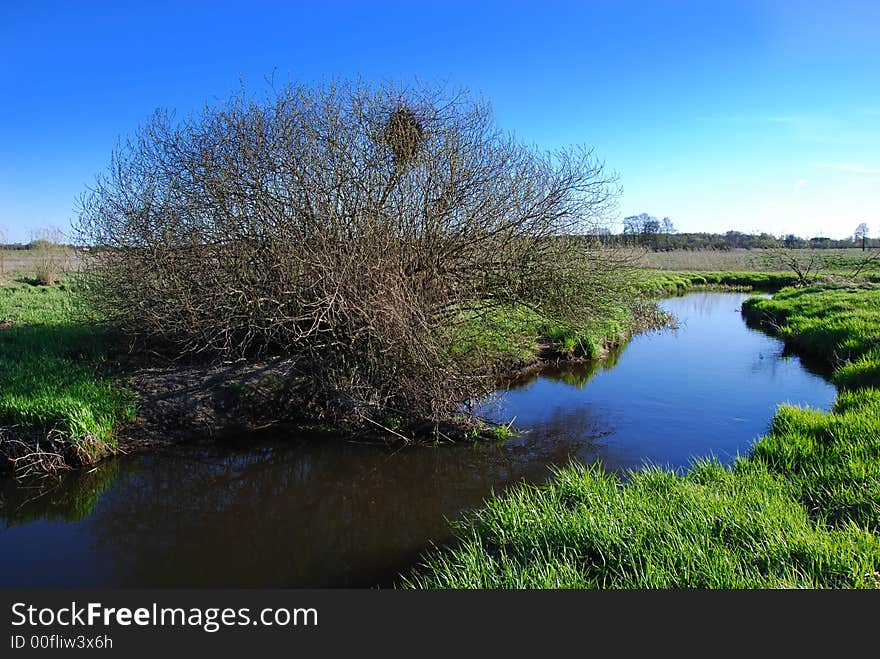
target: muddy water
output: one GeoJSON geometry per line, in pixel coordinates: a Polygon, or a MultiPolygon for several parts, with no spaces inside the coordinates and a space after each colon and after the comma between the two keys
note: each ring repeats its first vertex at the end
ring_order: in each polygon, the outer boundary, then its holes
{"type": "Polygon", "coordinates": [[[430,545],[449,539],[449,521],[478,506],[491,493],[521,481],[542,482],[554,467],[576,460],[623,472],[649,463],[684,469],[694,458],[712,456],[728,463],[765,431],[778,403],[789,402],[828,409],[836,391],[822,376],[783,351],[782,342],[746,327],[739,310],[743,294],[697,293],[661,302],[680,319],[680,329],[638,336],[605,363],[544,371],[517,383],[486,411],[502,419],[513,419],[522,433],[507,443],[404,448],[288,436],[243,438],[233,443],[114,460],[69,477],[51,487],[1,482],[0,586],[103,586],[174,587],[197,586],[365,587],[393,585],[398,574],[407,571],[430,545]]]}

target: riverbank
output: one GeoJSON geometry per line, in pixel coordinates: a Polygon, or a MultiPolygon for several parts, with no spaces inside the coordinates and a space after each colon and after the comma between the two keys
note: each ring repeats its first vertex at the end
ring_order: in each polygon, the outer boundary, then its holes
{"type": "Polygon", "coordinates": [[[821,357],[835,367],[834,380],[842,389],[830,413],[781,405],[766,436],[728,469],[715,462],[700,463],[682,475],[653,468],[630,473],[625,480],[596,466],[573,465],[558,471],[546,486],[522,486],[490,500],[456,528],[456,542],[428,556],[422,569],[410,577],[408,586],[427,588],[880,588],[880,466],[880,288],[866,284],[843,286],[825,285],[781,291],[773,300],[753,299],[743,306],[747,316],[779,334],[792,348],[821,357]]]}
{"type": "MultiPolygon", "coordinates": [[[[21,475],[33,472],[54,472],[95,463],[108,456],[243,432],[302,420],[278,411],[288,409],[282,383],[294,373],[297,365],[282,357],[260,361],[206,362],[173,360],[159,355],[131,355],[118,336],[83,305],[75,275],[59,286],[40,286],[21,279],[0,287],[0,435],[0,452],[5,470],[21,475]]],[[[463,326],[453,349],[465,350],[501,368],[500,377],[509,377],[550,362],[594,359],[626,341],[633,334],[662,324],[667,320],[648,304],[626,301],[579,330],[547,321],[529,309],[504,309],[463,326]]],[[[497,430],[486,427],[489,438],[497,437],[497,430]]]]}

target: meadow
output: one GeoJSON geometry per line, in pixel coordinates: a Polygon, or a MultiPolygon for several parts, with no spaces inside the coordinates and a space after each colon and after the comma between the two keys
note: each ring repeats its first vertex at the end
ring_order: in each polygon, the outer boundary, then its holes
{"type": "Polygon", "coordinates": [[[802,250],[771,249],[688,250],[656,251],[645,251],[640,258],[640,264],[643,268],[665,270],[719,272],[717,271],[742,272],[770,272],[788,270],[787,262],[792,258],[803,263],[814,258],[821,272],[840,275],[849,275],[862,268],[861,272],[874,275],[880,275],[880,256],[877,249],[861,250],[857,248],[847,249],[833,249],[802,250]],[[867,267],[861,267],[867,262],[867,267]]]}

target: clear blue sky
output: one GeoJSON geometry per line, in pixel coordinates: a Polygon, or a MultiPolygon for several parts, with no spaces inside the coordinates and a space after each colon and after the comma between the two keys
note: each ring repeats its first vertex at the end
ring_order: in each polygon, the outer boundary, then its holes
{"type": "Polygon", "coordinates": [[[27,2],[0,0],[0,226],[11,240],[27,240],[32,229],[48,226],[68,228],[78,195],[107,164],[117,140],[131,133],[157,107],[174,108],[181,116],[226,96],[242,81],[255,90],[267,75],[306,83],[336,76],[443,82],[466,87],[491,102],[499,124],[525,141],[549,148],[576,143],[592,144],[608,167],[618,172],[624,189],[619,216],[642,212],[671,217],[681,231],[762,231],[845,237],[863,220],[880,235],[880,3],[876,0],[823,2],[487,2],[221,2],[27,2]]]}

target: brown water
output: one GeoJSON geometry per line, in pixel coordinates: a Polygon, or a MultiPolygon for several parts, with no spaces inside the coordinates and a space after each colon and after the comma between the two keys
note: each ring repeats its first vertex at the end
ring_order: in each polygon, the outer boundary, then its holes
{"type": "Polygon", "coordinates": [[[778,403],[787,401],[827,409],[837,393],[827,381],[784,352],[780,341],[745,326],[739,311],[743,294],[697,293],[661,303],[680,319],[681,329],[638,336],[620,352],[602,364],[548,370],[519,382],[487,411],[503,419],[514,418],[522,433],[509,442],[405,447],[298,438],[294,436],[244,437],[233,443],[114,460],[70,476],[52,485],[1,483],[0,586],[115,586],[160,587],[210,586],[349,587],[389,586],[417,562],[426,548],[450,539],[449,521],[480,505],[488,495],[521,481],[542,482],[554,466],[600,460],[606,468],[622,472],[649,463],[684,469],[694,458],[713,455],[727,463],[765,431],[778,403]]]}

